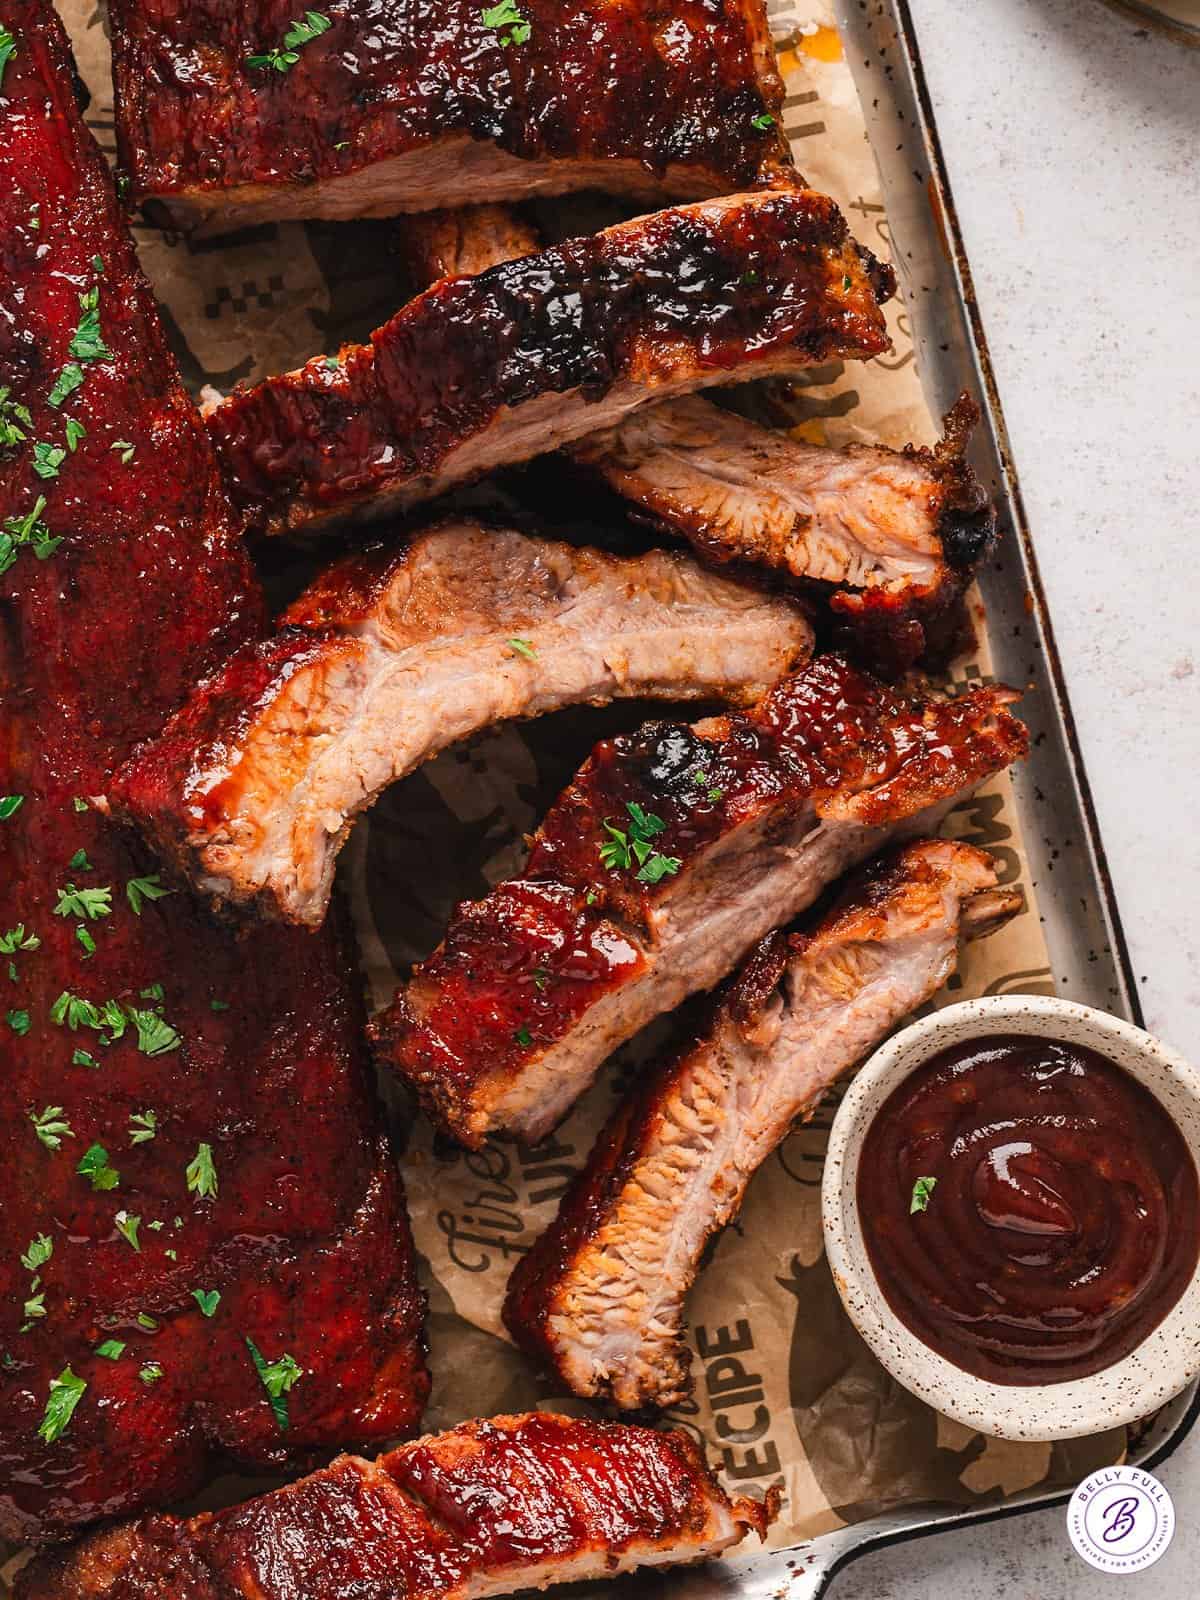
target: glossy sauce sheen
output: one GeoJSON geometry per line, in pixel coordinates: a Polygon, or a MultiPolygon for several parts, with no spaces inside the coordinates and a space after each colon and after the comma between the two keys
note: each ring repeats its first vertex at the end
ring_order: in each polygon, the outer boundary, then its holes
{"type": "Polygon", "coordinates": [[[863,1142],[857,1200],[871,1263],[891,1308],[926,1344],[976,1376],[1004,1384],[1038,1384],[1082,1378],[1106,1368],[1130,1352],[1176,1304],[1195,1267],[1200,1243],[1197,1174],[1182,1135],[1156,1099],[1108,1059],[1083,1047],[1030,1037],[996,1036],[942,1051],[898,1087],[877,1114],[863,1142]],[[914,1185],[921,1176],[938,1180],[924,1211],[910,1213],[914,1185]]]}

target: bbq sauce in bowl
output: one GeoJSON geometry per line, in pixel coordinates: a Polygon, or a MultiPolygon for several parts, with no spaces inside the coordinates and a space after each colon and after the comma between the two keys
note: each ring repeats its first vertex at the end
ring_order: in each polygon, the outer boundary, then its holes
{"type": "Polygon", "coordinates": [[[893,1313],[926,1345],[975,1376],[998,1384],[1033,1385],[1085,1378],[1119,1361],[1156,1327],[1183,1293],[1196,1267],[1200,1245],[1200,1188],[1194,1163],[1178,1128],[1152,1094],[1107,1058],[1085,1047],[1008,1034],[972,1040],[938,1053],[903,1081],[882,1105],[864,1137],[857,1179],[858,1208],[871,1267],[893,1313]]]}

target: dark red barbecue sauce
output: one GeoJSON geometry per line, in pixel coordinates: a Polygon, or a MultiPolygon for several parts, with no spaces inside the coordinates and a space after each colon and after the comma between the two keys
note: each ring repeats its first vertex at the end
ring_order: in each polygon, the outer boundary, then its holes
{"type": "Polygon", "coordinates": [[[1086,1048],[1033,1037],[991,1036],[942,1051],[901,1084],[880,1108],[863,1142],[857,1197],[869,1258],[890,1308],[922,1341],[968,1372],[996,1383],[1027,1385],[1078,1379],[1100,1371],[1129,1353],[1177,1302],[1198,1262],[1200,1205],[1196,1169],[1177,1126],[1154,1097],[1108,1059],[1086,1048]],[[923,1210],[912,1211],[914,1188],[921,1177],[937,1179],[923,1210]]]}

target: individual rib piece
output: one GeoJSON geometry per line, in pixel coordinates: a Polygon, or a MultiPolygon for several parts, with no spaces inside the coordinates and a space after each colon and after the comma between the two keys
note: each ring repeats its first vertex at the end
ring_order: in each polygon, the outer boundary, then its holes
{"type": "Polygon", "coordinates": [[[880,301],[895,287],[891,272],[855,243],[832,201],[806,190],[740,195],[657,213],[493,267],[476,277],[443,279],[402,309],[363,346],[345,347],[339,360],[320,356],[293,372],[236,392],[209,413],[210,430],[235,498],[252,524],[272,533],[309,528],[347,515],[375,515],[420,501],[505,463],[521,461],[615,422],[641,404],[715,384],[795,371],[829,359],[869,358],[888,347],[880,301]]]}
{"type": "Polygon", "coordinates": [[[798,1118],[811,1116],[826,1090],[944,982],[956,965],[958,939],[992,932],[1020,908],[1020,895],[998,889],[992,860],[971,846],[927,839],[902,847],[856,874],[827,913],[803,932],[768,934],[726,986],[698,1037],[642,1084],[612,1116],[551,1224],[511,1276],[503,1318],[519,1344],[552,1368],[575,1394],[610,1399],[624,1409],[677,1404],[690,1389],[690,1352],[683,1334],[684,1303],[708,1240],[736,1216],[751,1178],[798,1118]]]}
{"type": "Polygon", "coordinates": [[[370,1027],[381,1057],[414,1085],[435,1120],[464,1144],[477,1147],[492,1132],[509,1132],[531,1143],[545,1136],[589,1084],[605,1057],[648,1022],[722,979],[764,934],[799,914],[848,866],[874,852],[895,832],[928,832],[955,799],[1026,751],[1026,731],[1005,709],[1015,692],[987,687],[953,700],[902,698],[836,657],[826,657],[777,686],[754,710],[689,726],[658,722],[598,746],[536,833],[524,875],[497,886],[485,900],[458,906],[445,939],[370,1027]]]}
{"type": "MultiPolygon", "coordinates": [[[[856,444],[836,451],[751,422],[696,395],[641,408],[612,428],[585,436],[568,450],[572,460],[603,478],[640,520],[694,545],[709,561],[751,564],[769,569],[833,612],[833,642],[891,677],[921,662],[937,664],[959,640],[964,589],[995,540],[995,513],[965,459],[979,410],[965,394],[946,417],[943,440],[932,450],[908,447],[903,452],[856,444]]],[[[402,238],[411,271],[420,287],[456,273],[474,272],[538,250],[537,232],[509,207],[483,206],[436,213],[407,221],[402,238]]]]}
{"type": "Polygon", "coordinates": [[[0,796],[15,797],[0,807],[0,929],[5,1000],[0,1010],[0,1131],[6,1172],[0,1220],[0,1538],[45,1538],[193,1491],[215,1455],[271,1464],[346,1440],[386,1440],[416,1424],[428,1385],[421,1345],[422,1315],[401,1191],[386,1148],[360,1038],[358,986],[334,940],[280,928],[240,944],[185,893],[168,895],[138,844],[86,808],[136,742],[156,731],[197,681],[261,625],[261,599],[232,523],[203,427],[181,386],[101,156],[77,113],[74,70],[63,30],[48,2],[8,0],[1,19],[14,37],[0,92],[0,406],[6,430],[0,450],[0,796]],[[245,1342],[248,1335],[271,1364],[290,1354],[302,1375],[288,1399],[289,1432],[278,1426],[245,1342]]]}
{"type": "Polygon", "coordinates": [[[839,627],[837,641],[868,655],[874,665],[896,674],[938,649],[971,575],[993,544],[995,514],[964,456],[979,413],[974,403],[964,395],[945,419],[944,439],[933,449],[890,450],[859,444],[837,449],[812,445],[727,412],[697,396],[642,409],[613,429],[591,435],[574,446],[573,458],[594,471],[654,525],[685,539],[712,560],[744,562],[772,569],[826,600],[839,627]]]}
{"type": "Polygon", "coordinates": [[[445,206],[596,188],[648,200],[701,197],[791,177],[791,158],[780,128],[783,94],[761,0],[579,0],[520,0],[515,13],[528,27],[489,23],[479,0],[341,0],[325,12],[328,29],[296,47],[278,70],[252,61],[283,45],[297,8],[273,0],[233,6],[222,0],[111,0],[118,143],[138,201],[163,200],[177,223],[209,233],[268,220],[384,216],[445,206]]]}
{"type": "Polygon", "coordinates": [[[18,1579],[17,1600],[463,1600],[709,1558],[739,1543],[751,1529],[762,1537],[778,1503],[729,1498],[712,1477],[694,1443],[683,1433],[534,1413],[473,1422],[402,1447],[373,1462],[343,1455],[323,1470],[239,1507],[182,1521],[161,1515],[95,1535],[75,1550],[41,1560],[18,1579]]]}
{"type": "Polygon", "coordinates": [[[283,615],[281,632],[246,646],[199,688],[163,732],[119,773],[108,794],[119,813],[141,825],[154,847],[206,894],[285,920],[319,926],[328,906],[336,857],[357,813],[371,805],[383,788],[454,742],[498,721],[629,696],[750,702],[811,655],[811,628],[795,605],[706,571],[689,558],[657,551],[629,559],[456,520],[420,535],[405,550],[376,549],[335,565],[283,615]]]}

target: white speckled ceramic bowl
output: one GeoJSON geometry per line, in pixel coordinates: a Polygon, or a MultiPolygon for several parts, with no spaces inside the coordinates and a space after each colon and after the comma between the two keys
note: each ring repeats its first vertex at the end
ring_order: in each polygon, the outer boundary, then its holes
{"type": "Polygon", "coordinates": [[[903,1029],[870,1057],[851,1085],[834,1119],[823,1176],[822,1209],[826,1254],[849,1317],[880,1361],[901,1383],[940,1412],[979,1431],[1006,1438],[1043,1441],[1089,1434],[1143,1417],[1177,1394],[1200,1372],[1200,1269],[1166,1318],[1126,1357],[1092,1377],[1047,1385],[1002,1385],[976,1378],[932,1350],[898,1319],[884,1298],[869,1261],[857,1208],[858,1166],[864,1135],[877,1110],[900,1082],[938,1051],[977,1037],[1001,1033],[1050,1037],[1092,1048],[1115,1062],[1154,1094],[1177,1123],[1200,1170],[1200,1073],[1174,1052],[1132,1025],[1093,1009],[1050,997],[1009,995],[965,1002],[943,1009],[903,1029]]]}

